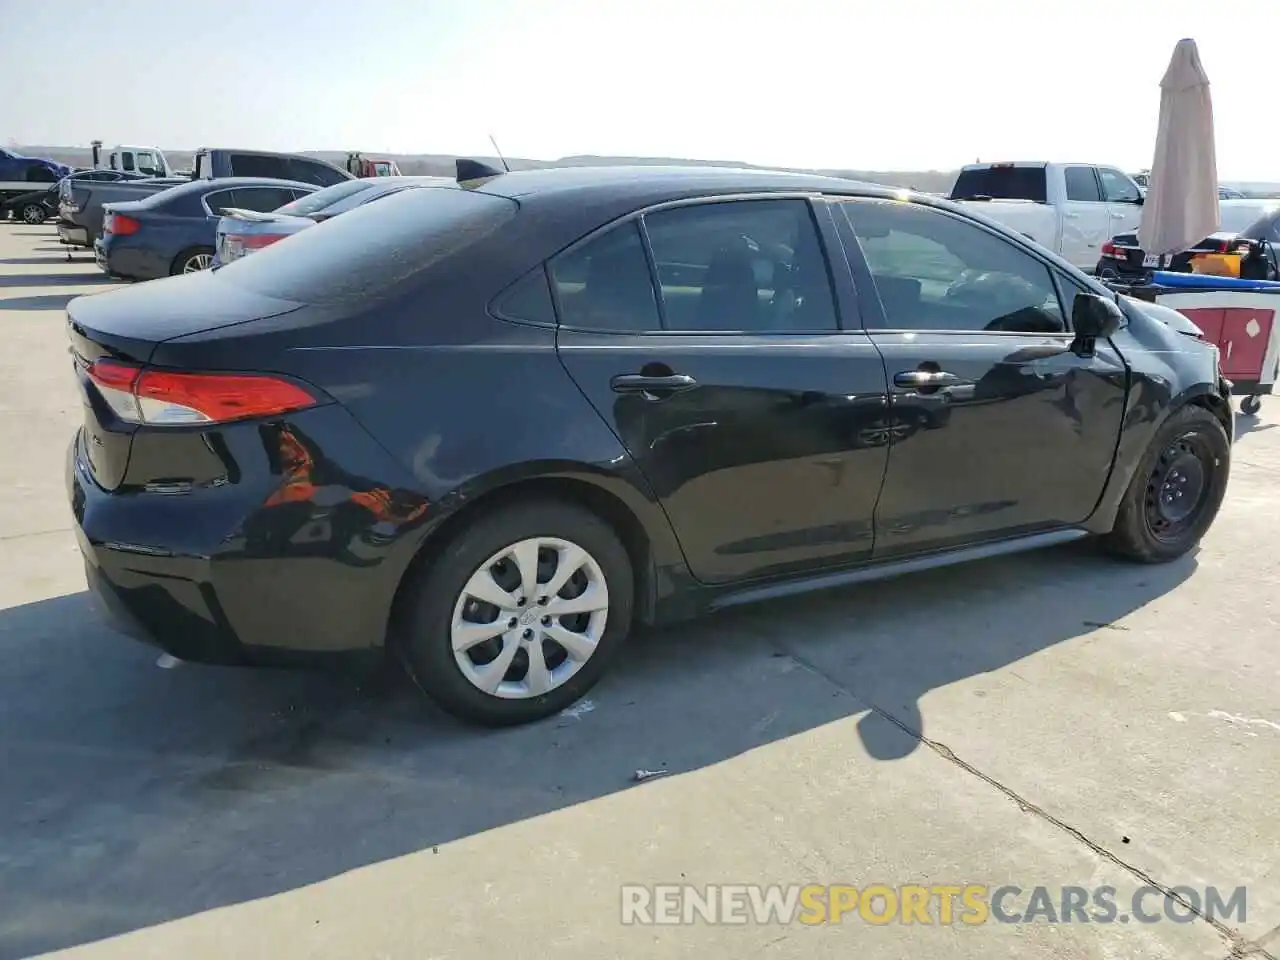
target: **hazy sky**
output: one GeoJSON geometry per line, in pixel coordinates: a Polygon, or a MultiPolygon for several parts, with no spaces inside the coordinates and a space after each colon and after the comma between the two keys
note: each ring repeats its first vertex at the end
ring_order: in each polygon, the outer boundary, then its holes
{"type": "Polygon", "coordinates": [[[1220,178],[1280,181],[1280,0],[1240,5],[1174,0],[1151,4],[1122,0],[913,0],[735,0],[535,0],[348,0],[115,0],[90,4],[0,0],[38,43],[8,42],[0,62],[0,142],[84,146],[92,139],[186,149],[201,146],[488,154],[491,131],[506,154],[547,159],[579,153],[695,157],[767,164],[875,169],[948,169],[977,158],[1083,160],[1140,168],[1151,165],[1159,98],[1158,83],[1179,37],[1195,37],[1212,84],[1220,178]]]}

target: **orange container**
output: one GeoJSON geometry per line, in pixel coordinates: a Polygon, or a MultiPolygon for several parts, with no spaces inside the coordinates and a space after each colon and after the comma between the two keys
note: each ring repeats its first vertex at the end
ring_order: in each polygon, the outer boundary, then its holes
{"type": "Polygon", "coordinates": [[[1206,253],[1193,256],[1190,262],[1191,271],[1196,274],[1240,278],[1242,256],[1237,253],[1206,253]]]}

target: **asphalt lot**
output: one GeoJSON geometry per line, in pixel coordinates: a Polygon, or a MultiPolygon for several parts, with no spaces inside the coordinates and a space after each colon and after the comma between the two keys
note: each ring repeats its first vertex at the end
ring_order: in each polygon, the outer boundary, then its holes
{"type": "Polygon", "coordinates": [[[486,958],[491,957],[1040,958],[1211,958],[1280,956],[1280,618],[1274,598],[1280,530],[1280,397],[1242,424],[1227,504],[1198,555],[1158,569],[1116,564],[1081,545],[762,606],[637,639],[612,674],[572,715],[510,732],[475,731],[445,719],[404,689],[371,690],[335,676],[158,665],[155,653],[108,630],[90,608],[64,495],[62,462],[80,410],[66,355],[62,308],[71,297],[110,289],[86,255],[68,265],[51,228],[0,223],[0,721],[0,960],[44,954],[92,958],[486,958]],[[622,883],[1002,884],[1117,888],[1118,904],[1143,885],[1247,888],[1247,918],[1179,923],[871,924],[852,916],[839,925],[625,926],[620,922],[622,883]],[[634,783],[639,768],[672,771],[654,782],[634,783]]]}

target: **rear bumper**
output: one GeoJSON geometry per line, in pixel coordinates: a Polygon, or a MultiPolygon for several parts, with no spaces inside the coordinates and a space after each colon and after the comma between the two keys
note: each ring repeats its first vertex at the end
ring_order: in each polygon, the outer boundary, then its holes
{"type": "MultiPolygon", "coordinates": [[[[314,489],[310,497],[280,496],[282,477],[270,472],[269,455],[261,446],[262,424],[248,423],[223,430],[227,454],[237,459],[238,481],[212,484],[188,493],[104,490],[93,477],[83,455],[80,433],[68,448],[64,477],[89,588],[106,618],[119,631],[183,660],[223,665],[296,663],[382,653],[395,591],[416,550],[427,509],[379,516],[377,497],[330,482],[314,489]]],[[[301,413],[292,425],[298,434],[320,439],[336,429],[344,442],[328,445],[336,454],[341,446],[375,472],[385,457],[365,435],[347,433],[350,417],[341,407],[328,406],[301,413]]],[[[399,490],[391,496],[412,505],[414,496],[399,490]]]]}
{"type": "Polygon", "coordinates": [[[94,242],[95,261],[99,268],[108,274],[138,280],[158,279],[169,275],[170,262],[162,256],[147,248],[131,245],[128,238],[113,237],[109,244],[104,238],[94,242]]]}
{"type": "Polygon", "coordinates": [[[92,245],[87,228],[60,220],[57,225],[57,230],[60,244],[90,248],[92,245]]]}

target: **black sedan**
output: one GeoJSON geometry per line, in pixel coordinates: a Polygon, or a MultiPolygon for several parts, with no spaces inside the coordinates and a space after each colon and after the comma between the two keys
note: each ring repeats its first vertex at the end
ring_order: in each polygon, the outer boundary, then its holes
{"type": "Polygon", "coordinates": [[[495,726],[544,718],[580,698],[599,678],[636,623],[667,623],[733,605],[1092,536],[1113,552],[1139,562],[1169,562],[1193,549],[1213,523],[1227,486],[1234,423],[1214,347],[1165,323],[1172,311],[1122,298],[1026,238],[946,202],[818,176],[708,168],[575,168],[505,173],[460,163],[459,183],[401,191],[223,267],[71,301],[66,318],[85,416],[67,456],[67,486],[90,587],[123,629],[183,660],[242,665],[338,654],[392,655],[449,712],[495,726]]]}
{"type": "MultiPolygon", "coordinates": [[[[38,225],[57,215],[59,202],[59,182],[31,192],[14,197],[5,203],[0,203],[0,219],[10,216],[29,225],[38,225]]],[[[143,179],[142,175],[110,170],[76,170],[66,178],[75,181],[117,181],[127,179],[143,179]]]]}
{"type": "MultiPolygon", "coordinates": [[[[1148,257],[1141,247],[1136,233],[1119,234],[1103,244],[1095,271],[1096,275],[1105,280],[1140,280],[1157,268],[1173,272],[1191,272],[1191,260],[1198,254],[1240,251],[1257,258],[1263,273],[1275,274],[1274,268],[1267,272],[1267,263],[1274,263],[1280,247],[1280,208],[1265,214],[1243,231],[1236,233],[1226,231],[1214,233],[1187,250],[1173,255],[1163,265],[1154,257],[1148,257]]],[[[1259,279],[1276,279],[1272,274],[1259,279]]]]}

